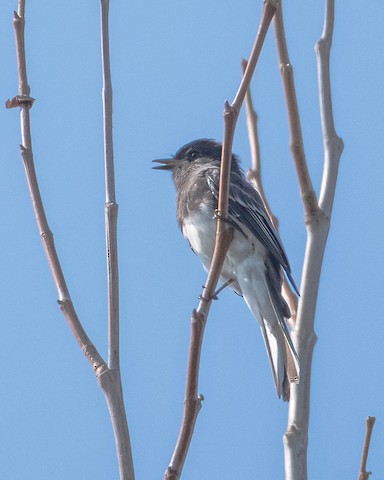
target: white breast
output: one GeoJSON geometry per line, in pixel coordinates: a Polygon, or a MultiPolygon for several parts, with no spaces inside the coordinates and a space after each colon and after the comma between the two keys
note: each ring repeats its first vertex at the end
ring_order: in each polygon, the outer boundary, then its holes
{"type": "MultiPolygon", "coordinates": [[[[213,216],[212,209],[203,203],[199,210],[185,220],[183,224],[182,231],[184,236],[189,242],[194,252],[198,255],[207,271],[209,268],[214,248],[216,231],[216,220],[213,216]]],[[[242,233],[235,229],[233,239],[228,251],[221,274],[221,278],[224,282],[230,279],[237,280],[238,273],[238,269],[243,267],[244,262],[253,265],[258,270],[264,270],[263,264],[264,248],[253,236],[252,242],[242,233]]],[[[240,290],[234,283],[233,288],[240,293],[240,290]]]]}
{"type": "Polygon", "coordinates": [[[183,221],[182,232],[184,236],[189,242],[193,250],[200,258],[205,268],[208,270],[213,252],[215,240],[216,228],[216,220],[213,218],[212,209],[203,203],[197,212],[192,215],[188,216],[186,220],[183,221]]]}

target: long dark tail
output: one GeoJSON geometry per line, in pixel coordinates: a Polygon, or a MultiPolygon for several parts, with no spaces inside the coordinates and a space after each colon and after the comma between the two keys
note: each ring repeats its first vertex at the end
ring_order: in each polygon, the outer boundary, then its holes
{"type": "Polygon", "coordinates": [[[267,292],[277,321],[273,328],[263,319],[263,327],[261,328],[275,381],[278,396],[283,398],[284,401],[289,401],[290,393],[290,383],[299,383],[300,373],[300,369],[298,357],[287,327],[285,319],[283,315],[281,305],[276,297],[269,287],[266,281],[265,283],[267,292]]]}

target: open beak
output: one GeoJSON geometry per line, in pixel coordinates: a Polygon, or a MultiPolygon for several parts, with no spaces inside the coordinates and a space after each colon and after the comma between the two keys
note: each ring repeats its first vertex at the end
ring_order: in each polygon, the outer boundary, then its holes
{"type": "Polygon", "coordinates": [[[152,161],[155,163],[159,163],[162,165],[152,167],[153,169],[160,170],[172,170],[180,161],[177,159],[171,158],[173,159],[157,159],[152,161]]]}

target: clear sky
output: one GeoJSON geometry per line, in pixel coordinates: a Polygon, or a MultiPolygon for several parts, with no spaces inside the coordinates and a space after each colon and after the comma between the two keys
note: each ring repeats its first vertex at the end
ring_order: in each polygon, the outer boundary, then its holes
{"type": "MultiPolygon", "coordinates": [[[[114,132],[119,229],[122,374],[137,480],[161,479],[174,447],[181,419],[191,312],[205,280],[205,273],[180,233],[175,220],[175,195],[170,175],[151,170],[151,160],[173,154],[183,143],[202,137],[222,139],[224,101],[233,99],[241,75],[240,60],[249,54],[260,16],[262,1],[112,1],[110,15],[114,101],[114,132]]],[[[337,1],[332,66],[335,125],[345,143],[317,308],[316,331],[319,338],[314,353],[309,455],[310,479],[357,478],[367,415],[377,416],[368,465],[377,476],[383,471],[384,395],[382,288],[383,262],[383,77],[384,7],[381,0],[369,3],[337,1]]],[[[112,431],[104,399],[92,372],[56,304],[56,294],[36,227],[19,153],[19,111],[1,108],[2,224],[1,322],[0,477],[7,480],[106,480],[118,478],[112,431]]],[[[99,2],[27,1],[26,43],[31,94],[37,100],[31,112],[34,154],[47,213],[75,305],[86,331],[106,358],[106,287],[99,19],[99,2]]],[[[286,426],[287,405],[277,399],[259,328],[242,299],[227,290],[213,306],[207,326],[202,354],[200,390],[205,397],[182,478],[188,479],[283,479],[283,436],[286,426]]],[[[296,280],[299,284],[306,234],[294,167],[290,156],[286,113],[277,63],[273,31],[269,33],[252,86],[258,113],[265,188],[274,212],[280,219],[282,236],[296,280]]],[[[284,1],[289,50],[294,68],[308,163],[317,192],[320,184],[323,154],[318,105],[316,62],[313,47],[322,32],[323,10],[322,1],[284,1]]],[[[17,1],[0,1],[0,98],[4,101],[18,92],[12,16],[17,1]]],[[[245,170],[249,164],[249,150],[243,113],[235,136],[234,151],[240,155],[245,170]]]]}

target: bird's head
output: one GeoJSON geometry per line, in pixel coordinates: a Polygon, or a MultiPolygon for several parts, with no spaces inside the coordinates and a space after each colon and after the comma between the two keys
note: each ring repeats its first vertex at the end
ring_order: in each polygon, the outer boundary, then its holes
{"type": "MultiPolygon", "coordinates": [[[[153,169],[160,170],[170,170],[175,175],[181,169],[197,168],[206,164],[214,165],[218,166],[220,164],[222,152],[222,143],[209,139],[197,139],[185,145],[178,150],[174,156],[169,159],[163,159],[153,160],[153,162],[161,164],[161,165],[153,167],[153,169]]],[[[237,158],[233,155],[232,160],[232,164],[237,166],[237,158]]]]}

